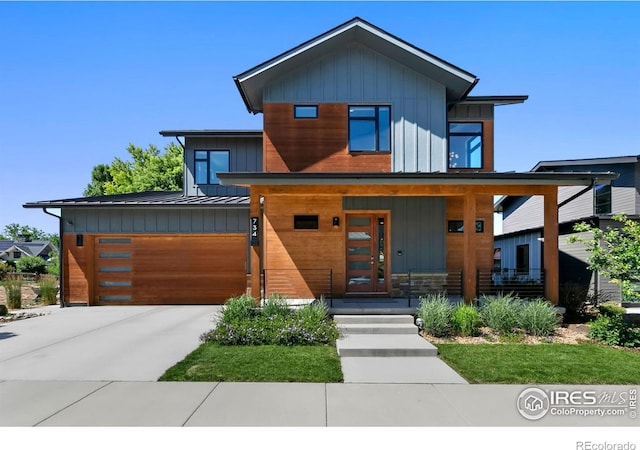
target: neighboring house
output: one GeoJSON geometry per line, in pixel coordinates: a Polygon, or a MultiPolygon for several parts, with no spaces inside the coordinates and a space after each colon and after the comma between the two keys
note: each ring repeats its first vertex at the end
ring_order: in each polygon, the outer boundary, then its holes
{"type": "MultiPolygon", "coordinates": [[[[610,217],[615,214],[623,213],[632,218],[640,218],[640,156],[621,156],[614,157],[549,161],[541,161],[531,171],[537,173],[569,172],[573,171],[588,172],[615,172],[620,176],[609,184],[598,184],[582,187],[560,187],[558,197],[559,227],[559,281],[561,285],[577,285],[587,288],[592,292],[604,294],[608,299],[620,300],[620,288],[605,277],[591,271],[587,267],[588,254],[583,244],[568,243],[569,236],[576,234],[573,229],[574,224],[584,221],[602,229],[620,225],[610,217]]],[[[542,225],[542,199],[535,196],[507,196],[499,199],[495,206],[503,214],[503,234],[495,237],[494,247],[500,256],[496,261],[496,268],[506,272],[529,273],[533,278],[541,273],[544,236],[542,225]]],[[[579,233],[588,238],[589,233],[579,233]]]]}
{"type": "Polygon", "coordinates": [[[7,261],[15,261],[24,256],[37,256],[43,258],[45,261],[49,259],[49,256],[55,249],[50,241],[10,240],[0,240],[0,260],[7,261]]]}
{"type": "MultiPolygon", "coordinates": [[[[64,301],[94,304],[219,303],[246,290],[256,297],[278,292],[291,298],[344,297],[395,297],[444,290],[470,301],[479,293],[478,273],[493,273],[493,195],[540,195],[544,200],[544,231],[549,237],[557,234],[557,186],[585,186],[593,182],[606,183],[616,176],[610,173],[499,173],[494,171],[494,106],[523,103],[527,96],[469,96],[478,79],[475,75],[408,43],[357,17],[234,77],[235,83],[249,112],[263,115],[263,131],[187,130],[161,131],[162,136],[173,137],[183,146],[185,172],[183,192],[146,193],[37,202],[24,205],[31,208],[61,208],[64,301]]],[[[546,295],[553,303],[558,301],[557,238],[545,248],[546,295]]]]}

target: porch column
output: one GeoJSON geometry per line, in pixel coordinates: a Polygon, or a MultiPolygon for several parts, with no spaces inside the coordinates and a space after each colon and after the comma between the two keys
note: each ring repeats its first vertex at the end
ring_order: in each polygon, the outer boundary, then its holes
{"type": "Polygon", "coordinates": [[[476,296],[477,282],[476,240],[475,224],[476,218],[476,196],[475,192],[469,192],[465,194],[463,204],[464,235],[463,256],[464,260],[463,265],[463,297],[466,303],[472,303],[476,296]]]}
{"type": "Polygon", "coordinates": [[[263,234],[263,218],[261,214],[260,201],[260,195],[252,186],[250,193],[250,227],[252,227],[253,218],[258,217],[258,226],[257,237],[259,241],[259,245],[252,245],[251,240],[253,230],[250,229],[250,257],[251,279],[251,287],[250,294],[259,302],[261,299],[261,263],[260,259],[263,234]]]}
{"type": "Polygon", "coordinates": [[[559,299],[559,266],[558,243],[558,190],[557,186],[549,186],[544,195],[544,244],[543,242],[544,262],[545,298],[553,304],[557,306],[559,299]]]}

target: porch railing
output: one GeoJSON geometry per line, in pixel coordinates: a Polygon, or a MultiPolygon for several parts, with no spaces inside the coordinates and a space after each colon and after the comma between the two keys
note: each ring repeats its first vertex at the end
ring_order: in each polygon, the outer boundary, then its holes
{"type": "Polygon", "coordinates": [[[407,304],[410,308],[412,300],[417,300],[421,297],[426,295],[446,292],[450,296],[456,297],[462,295],[463,289],[463,280],[462,271],[449,271],[443,270],[435,271],[432,269],[411,269],[405,274],[393,274],[392,285],[392,296],[407,299],[407,304]]]}
{"type": "Polygon", "coordinates": [[[544,269],[529,269],[525,270],[507,269],[483,271],[477,271],[477,296],[488,295],[494,295],[500,293],[508,293],[512,292],[522,298],[526,298],[543,297],[545,293],[545,278],[544,269]]]}
{"type": "Polygon", "coordinates": [[[332,305],[333,293],[333,274],[332,269],[324,268],[301,269],[293,268],[291,269],[263,269],[263,281],[264,297],[268,297],[273,294],[278,294],[286,297],[290,299],[318,299],[322,297],[332,305]]]}

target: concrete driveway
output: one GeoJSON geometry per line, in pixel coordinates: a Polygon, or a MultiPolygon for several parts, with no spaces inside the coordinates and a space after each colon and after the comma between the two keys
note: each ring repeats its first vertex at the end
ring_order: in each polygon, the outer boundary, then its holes
{"type": "Polygon", "coordinates": [[[212,328],[216,312],[220,311],[220,306],[111,306],[62,308],[52,306],[37,309],[47,315],[9,323],[0,326],[0,380],[155,381],[167,369],[198,347],[200,334],[212,328]]]}

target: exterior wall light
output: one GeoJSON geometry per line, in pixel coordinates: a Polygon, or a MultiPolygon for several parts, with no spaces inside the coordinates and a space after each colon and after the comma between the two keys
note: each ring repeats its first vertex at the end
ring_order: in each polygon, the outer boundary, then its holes
{"type": "Polygon", "coordinates": [[[333,217],[333,227],[339,227],[340,225],[340,218],[338,217],[333,217]]]}

